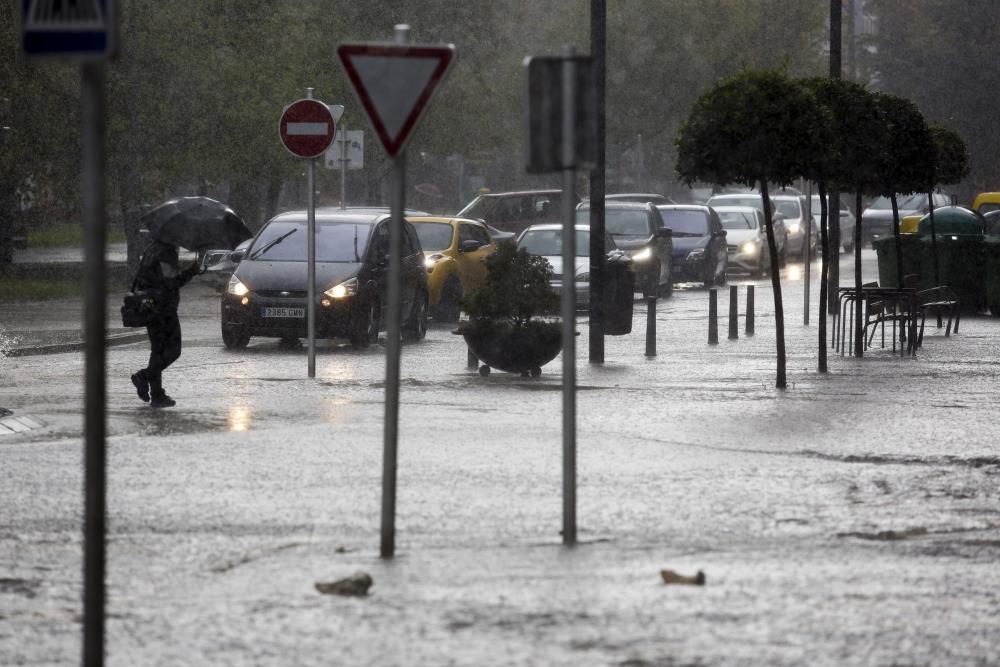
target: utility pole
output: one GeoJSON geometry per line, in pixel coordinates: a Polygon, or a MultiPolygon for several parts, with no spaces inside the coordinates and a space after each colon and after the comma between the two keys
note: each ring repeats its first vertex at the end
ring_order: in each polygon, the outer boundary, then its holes
{"type": "MultiPolygon", "coordinates": [[[[605,176],[606,122],[605,109],[606,75],[606,0],[591,0],[591,55],[593,62],[596,93],[596,124],[597,128],[595,164],[590,173],[590,269],[591,283],[597,295],[606,294],[606,250],[604,246],[605,228],[605,176]]],[[[604,331],[605,303],[603,298],[591,298],[590,302],[589,347],[589,362],[594,363],[603,363],[605,359],[604,331]]]]}
{"type": "MultiPolygon", "coordinates": [[[[840,193],[836,187],[830,189],[830,208],[828,230],[829,241],[828,245],[830,258],[829,265],[827,299],[827,307],[830,314],[836,313],[838,309],[839,261],[841,245],[840,228],[840,193]]],[[[842,65],[841,51],[842,47],[842,0],[830,0],[830,79],[841,79],[842,65]]]]}

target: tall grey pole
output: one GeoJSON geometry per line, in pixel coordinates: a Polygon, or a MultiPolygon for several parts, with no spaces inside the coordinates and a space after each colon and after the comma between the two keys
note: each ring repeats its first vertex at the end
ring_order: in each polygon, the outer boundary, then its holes
{"type": "MultiPolygon", "coordinates": [[[[829,193],[832,204],[828,216],[828,246],[830,257],[828,268],[827,311],[830,315],[838,312],[838,290],[840,282],[839,269],[839,257],[842,241],[840,235],[840,191],[834,186],[829,193]]],[[[830,0],[830,46],[829,77],[835,79],[840,78],[842,73],[842,0],[830,0]]]]}
{"type": "Polygon", "coordinates": [[[812,239],[812,230],[811,226],[812,220],[811,206],[812,188],[812,182],[810,181],[807,186],[806,209],[803,216],[806,225],[805,234],[805,250],[803,251],[804,259],[804,304],[803,325],[809,325],[810,298],[811,254],[810,250],[812,239]]]}
{"type": "MultiPolygon", "coordinates": [[[[307,186],[308,190],[307,203],[307,303],[306,307],[307,321],[308,378],[315,378],[315,320],[316,302],[315,285],[316,281],[315,266],[316,261],[315,244],[315,203],[314,199],[315,189],[315,159],[309,157],[307,167],[307,186]]],[[[307,99],[313,99],[314,88],[310,87],[307,90],[307,99]]]]}
{"type": "Polygon", "coordinates": [[[575,262],[576,258],[575,239],[575,206],[571,196],[575,185],[575,137],[576,67],[573,58],[574,52],[572,47],[566,47],[564,51],[565,60],[562,67],[562,138],[563,194],[562,198],[563,232],[561,311],[562,320],[563,400],[563,544],[575,545],[577,540],[576,511],[576,387],[575,364],[575,262]]]}
{"type": "Polygon", "coordinates": [[[82,182],[85,271],[84,287],[85,373],[85,434],[83,600],[83,666],[100,667],[104,662],[106,537],[106,361],[105,343],[106,325],[106,276],[105,253],[106,245],[105,194],[105,75],[103,63],[86,63],[81,66],[81,91],[83,135],[82,182]]]}
{"type": "Polygon", "coordinates": [[[604,335],[606,282],[606,250],[604,246],[605,228],[605,172],[606,126],[605,106],[606,94],[606,0],[591,0],[591,55],[593,62],[597,104],[596,116],[597,126],[596,160],[590,175],[590,272],[592,296],[589,306],[589,362],[594,363],[605,363],[605,344],[604,335]]]}
{"type": "MultiPolygon", "coordinates": [[[[386,336],[386,382],[384,440],[383,483],[380,556],[384,558],[393,558],[395,546],[395,518],[398,448],[399,386],[400,375],[401,259],[401,240],[405,199],[405,151],[401,150],[392,161],[392,188],[390,234],[390,255],[388,279],[388,298],[386,336]]],[[[409,25],[396,25],[395,30],[395,43],[404,45],[408,40],[409,25]]]]}
{"type": "Polygon", "coordinates": [[[341,156],[340,160],[341,168],[341,186],[340,191],[341,209],[346,209],[346,173],[348,160],[347,155],[347,132],[346,125],[341,125],[341,156]]]}

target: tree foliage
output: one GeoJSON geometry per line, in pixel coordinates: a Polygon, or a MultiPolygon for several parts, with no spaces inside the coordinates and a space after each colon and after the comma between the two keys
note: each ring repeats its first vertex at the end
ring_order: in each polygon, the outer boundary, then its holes
{"type": "Polygon", "coordinates": [[[888,93],[874,93],[874,101],[884,128],[884,147],[880,153],[879,175],[877,185],[878,193],[885,196],[892,196],[898,193],[926,192],[933,186],[935,174],[936,149],[929,127],[915,104],[908,100],[888,93]]]}
{"type": "Polygon", "coordinates": [[[503,243],[486,261],[487,274],[484,285],[462,300],[462,305],[473,323],[485,321],[492,327],[502,324],[518,327],[526,327],[533,318],[558,312],[560,302],[558,294],[551,288],[552,268],[544,257],[529,254],[525,249],[518,249],[513,243],[503,243]]]}
{"type": "Polygon", "coordinates": [[[958,183],[965,179],[969,172],[969,161],[966,143],[958,133],[951,129],[939,124],[931,124],[929,128],[935,145],[936,155],[934,185],[941,184],[950,185],[958,183]]]}

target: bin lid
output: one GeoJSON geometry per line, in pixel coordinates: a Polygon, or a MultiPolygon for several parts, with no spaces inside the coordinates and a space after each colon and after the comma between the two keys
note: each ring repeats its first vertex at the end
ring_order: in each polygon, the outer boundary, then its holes
{"type": "MultiPolygon", "coordinates": [[[[969,235],[982,236],[984,228],[984,221],[981,215],[969,208],[961,206],[948,206],[935,209],[934,213],[935,231],[937,235],[969,235]]],[[[931,232],[930,214],[926,214],[919,220],[918,233],[922,236],[930,236],[931,232]]]]}

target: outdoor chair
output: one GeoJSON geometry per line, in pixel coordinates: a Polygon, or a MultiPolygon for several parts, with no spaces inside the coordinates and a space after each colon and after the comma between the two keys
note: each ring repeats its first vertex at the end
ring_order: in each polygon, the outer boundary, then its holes
{"type": "MultiPolygon", "coordinates": [[[[877,330],[881,330],[881,347],[885,348],[885,330],[886,324],[891,324],[892,350],[896,350],[897,326],[899,327],[899,340],[901,345],[907,342],[906,333],[907,328],[913,325],[916,313],[910,311],[909,304],[902,293],[898,297],[883,292],[866,299],[864,305],[865,311],[863,331],[865,338],[865,347],[870,348],[877,330]]],[[[904,287],[911,290],[915,288],[919,277],[915,274],[904,275],[904,287]]],[[[914,347],[913,343],[919,343],[913,340],[910,347],[914,347]]]]}
{"type": "Polygon", "coordinates": [[[917,292],[917,297],[921,318],[919,334],[917,344],[919,348],[922,343],[925,322],[928,312],[938,316],[938,326],[941,326],[941,316],[947,316],[947,324],[945,336],[950,336],[954,321],[954,332],[958,332],[960,317],[960,303],[957,295],[949,286],[938,286],[917,292]]]}

